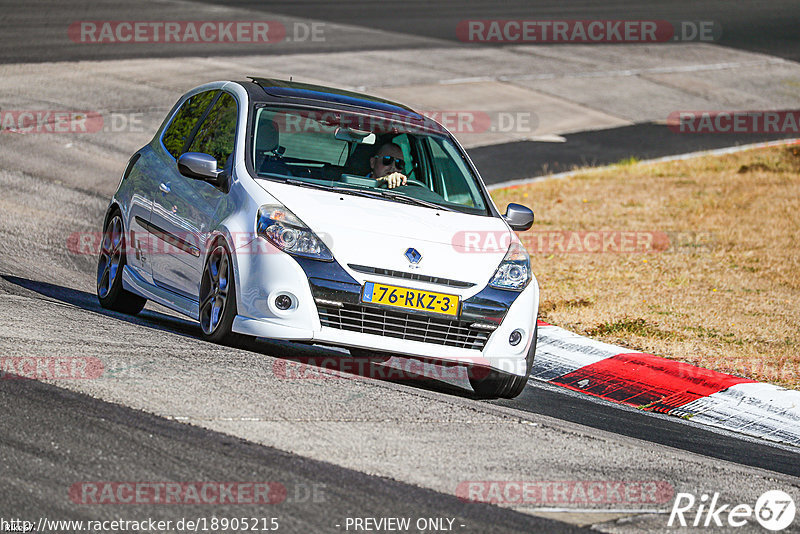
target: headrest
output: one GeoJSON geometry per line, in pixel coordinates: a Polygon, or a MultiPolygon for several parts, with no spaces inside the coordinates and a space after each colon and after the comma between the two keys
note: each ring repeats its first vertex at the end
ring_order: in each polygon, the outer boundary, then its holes
{"type": "Polygon", "coordinates": [[[271,152],[278,148],[279,144],[279,131],[275,122],[267,117],[260,120],[257,126],[256,137],[256,152],[271,152]]]}

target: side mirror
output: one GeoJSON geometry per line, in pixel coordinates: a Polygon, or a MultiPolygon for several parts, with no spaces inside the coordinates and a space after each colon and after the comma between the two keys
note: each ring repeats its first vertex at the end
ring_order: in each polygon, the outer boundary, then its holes
{"type": "Polygon", "coordinates": [[[219,179],[222,171],[218,170],[216,159],[210,155],[202,153],[192,152],[188,152],[181,155],[178,159],[177,163],[179,172],[184,176],[209,182],[215,185],[219,185],[219,179]]]}
{"type": "Polygon", "coordinates": [[[508,204],[506,212],[503,217],[512,229],[516,231],[521,231],[528,230],[532,225],[534,221],[534,214],[532,210],[525,206],[519,204],[511,203],[508,204]]]}

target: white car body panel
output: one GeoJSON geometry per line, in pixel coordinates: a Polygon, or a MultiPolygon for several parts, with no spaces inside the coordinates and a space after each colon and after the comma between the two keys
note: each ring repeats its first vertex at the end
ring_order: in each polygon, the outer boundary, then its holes
{"type": "MultiPolygon", "coordinates": [[[[233,331],[257,337],[310,341],[346,347],[361,348],[408,356],[482,365],[520,376],[525,374],[526,356],[533,340],[539,301],[539,287],[534,277],[522,292],[509,292],[512,302],[501,323],[491,335],[482,350],[478,350],[358,332],[322,326],[307,272],[296,259],[255,234],[256,216],[259,206],[279,202],[286,206],[325,241],[339,266],[359,285],[369,281],[458,295],[462,302],[484,291],[508,248],[474,252],[454,243],[457,233],[467,231],[489,233],[510,241],[515,235],[501,217],[473,215],[319,190],[251,177],[245,162],[248,130],[247,110],[250,105],[248,92],[236,82],[213,82],[190,91],[183,99],[209,89],[225,89],[236,98],[239,109],[233,168],[227,202],[228,210],[218,214],[213,225],[198,227],[209,240],[224,239],[231,253],[236,291],[237,316],[232,327],[233,331]],[[361,265],[471,283],[472,287],[455,287],[420,281],[358,272],[349,265],[361,265]],[[288,310],[278,310],[273,302],[279,294],[290,294],[294,305],[288,310]],[[410,247],[417,249],[423,257],[417,265],[411,265],[403,253],[410,247]],[[509,345],[509,336],[515,328],[523,331],[523,341],[516,346],[509,345]]],[[[123,288],[194,318],[198,319],[198,303],[158,286],[145,266],[125,266],[123,273],[123,288]]],[[[111,203],[122,208],[126,229],[135,225],[130,208],[131,198],[123,180],[111,203]]],[[[165,150],[161,140],[163,125],[149,149],[165,150]]],[[[206,246],[199,260],[205,261],[206,246]]]]}
{"type": "MultiPolygon", "coordinates": [[[[458,294],[465,298],[474,295],[484,287],[504,256],[512,234],[503,220],[493,217],[483,217],[355,196],[338,194],[261,180],[256,181],[291,210],[324,240],[342,266],[356,279],[362,282],[371,277],[349,269],[349,264],[383,268],[474,283],[474,288],[458,294]],[[479,252],[456,243],[458,233],[466,231],[505,236],[506,248],[479,252]],[[403,254],[411,246],[423,255],[418,265],[411,265],[403,254]]],[[[440,286],[422,283],[419,288],[452,293],[451,287],[445,290],[440,286]]],[[[395,279],[394,285],[405,285],[395,279]]]]}

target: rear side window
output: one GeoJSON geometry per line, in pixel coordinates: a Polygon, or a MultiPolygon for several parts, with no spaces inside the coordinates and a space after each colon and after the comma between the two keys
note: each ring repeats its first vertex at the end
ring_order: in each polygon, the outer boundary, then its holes
{"type": "Polygon", "coordinates": [[[166,129],[162,138],[163,143],[169,153],[176,159],[183,153],[183,149],[191,134],[200,119],[218,92],[219,91],[206,91],[190,97],[181,107],[174,117],[168,128],[166,129]]]}
{"type": "Polygon", "coordinates": [[[193,152],[199,152],[211,155],[217,160],[219,169],[224,168],[227,161],[233,151],[237,120],[237,105],[235,100],[229,93],[222,93],[205,119],[196,134],[188,151],[193,152]]]}

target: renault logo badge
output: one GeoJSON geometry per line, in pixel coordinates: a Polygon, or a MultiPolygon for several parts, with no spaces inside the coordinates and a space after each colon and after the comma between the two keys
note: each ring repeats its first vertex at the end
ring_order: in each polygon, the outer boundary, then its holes
{"type": "Polygon", "coordinates": [[[405,256],[413,266],[417,264],[422,260],[422,255],[414,248],[408,248],[405,252],[405,256]]]}

